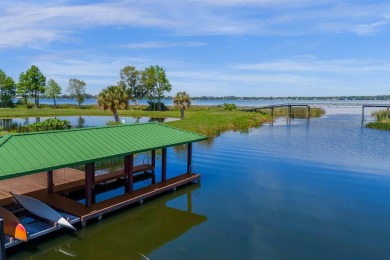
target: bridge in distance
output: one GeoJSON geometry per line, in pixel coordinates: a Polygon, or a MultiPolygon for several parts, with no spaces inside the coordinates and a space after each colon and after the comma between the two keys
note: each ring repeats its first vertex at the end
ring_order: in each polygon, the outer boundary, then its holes
{"type": "Polygon", "coordinates": [[[271,115],[273,118],[273,110],[276,108],[282,108],[284,107],[288,109],[287,117],[292,118],[292,107],[307,107],[307,119],[311,118],[310,117],[310,109],[313,108],[362,108],[362,120],[361,122],[363,127],[364,121],[364,112],[365,108],[387,108],[387,118],[389,118],[389,114],[390,104],[375,104],[355,103],[289,103],[285,104],[279,104],[259,106],[242,108],[243,111],[252,112],[258,111],[264,109],[271,109],[271,115]]]}

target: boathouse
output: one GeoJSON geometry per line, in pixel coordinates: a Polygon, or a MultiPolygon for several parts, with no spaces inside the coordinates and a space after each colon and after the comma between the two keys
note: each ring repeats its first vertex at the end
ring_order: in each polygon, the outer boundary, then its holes
{"type": "Polygon", "coordinates": [[[6,135],[0,138],[0,206],[10,204],[12,197],[9,192],[13,192],[30,196],[43,202],[62,212],[75,216],[85,225],[89,219],[100,217],[104,214],[143,200],[187,183],[200,180],[200,173],[192,171],[192,143],[208,139],[206,136],[157,123],[140,124],[76,129],[57,131],[38,132],[6,135]],[[176,146],[185,146],[187,151],[187,164],[182,174],[167,179],[167,148],[176,146]],[[95,189],[97,185],[120,179],[124,180],[123,194],[100,201],[96,200],[95,189]],[[120,169],[101,174],[95,174],[95,163],[101,161],[118,157],[123,158],[123,165],[120,169]],[[135,190],[134,183],[138,175],[153,179],[151,184],[135,190]],[[149,152],[151,159],[141,164],[134,165],[134,155],[149,152]],[[156,150],[161,160],[161,181],[155,182],[156,158],[156,150]],[[66,197],[67,193],[76,190],[82,191],[84,198],[82,202],[66,197]],[[83,170],[74,168],[81,165],[83,170]]]}

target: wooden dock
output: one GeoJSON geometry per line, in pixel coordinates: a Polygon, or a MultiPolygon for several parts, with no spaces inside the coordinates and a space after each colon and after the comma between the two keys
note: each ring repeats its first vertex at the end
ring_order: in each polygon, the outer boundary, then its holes
{"type": "Polygon", "coordinates": [[[200,179],[201,175],[199,174],[183,174],[159,183],[152,184],[146,187],[112,198],[107,199],[101,202],[95,203],[89,208],[82,204],[76,201],[56,193],[49,193],[45,190],[37,191],[28,194],[28,195],[38,199],[51,206],[69,214],[79,217],[81,221],[85,224],[85,222],[93,218],[102,216],[102,215],[134,203],[140,202],[147,198],[152,197],[166,191],[175,189],[175,188],[190,182],[200,179]]]}
{"type": "MultiPolygon", "coordinates": [[[[154,174],[149,176],[152,180],[152,184],[146,187],[112,198],[93,204],[90,208],[76,201],[66,197],[60,194],[72,191],[85,189],[85,172],[83,171],[71,168],[65,168],[54,171],[53,175],[54,189],[53,193],[48,192],[47,176],[46,172],[27,175],[0,181],[0,207],[14,203],[14,201],[10,191],[20,194],[31,196],[63,212],[76,216],[85,224],[88,220],[116,210],[131,204],[143,201],[145,199],[185,184],[200,179],[201,175],[191,173],[178,176],[159,183],[155,183],[154,174]]],[[[108,173],[97,175],[95,177],[95,184],[103,183],[125,177],[124,170],[119,170],[108,173]]],[[[148,164],[134,166],[134,174],[147,172],[153,170],[152,166],[148,164]]]]}
{"type": "MultiPolygon", "coordinates": [[[[13,196],[10,193],[10,191],[20,194],[27,194],[32,192],[44,190],[47,192],[47,172],[42,172],[3,180],[0,181],[0,206],[3,206],[12,203],[13,196]]],[[[71,168],[65,168],[61,169],[55,170],[53,175],[54,179],[54,184],[56,188],[56,191],[59,191],[62,185],[69,185],[69,183],[75,183],[85,178],[85,173],[79,170],[71,168]]]]}

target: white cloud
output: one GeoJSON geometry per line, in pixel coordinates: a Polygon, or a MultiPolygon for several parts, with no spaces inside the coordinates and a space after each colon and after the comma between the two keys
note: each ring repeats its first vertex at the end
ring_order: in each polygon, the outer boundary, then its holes
{"type": "Polygon", "coordinates": [[[133,49],[148,49],[163,48],[182,47],[188,47],[203,46],[207,44],[200,42],[165,42],[153,41],[151,42],[147,42],[131,43],[127,45],[123,46],[126,48],[133,49]]]}
{"type": "Polygon", "coordinates": [[[353,31],[359,35],[371,35],[377,32],[382,27],[389,25],[390,22],[388,21],[378,21],[380,22],[376,22],[368,24],[363,24],[357,25],[353,31]]]}
{"type": "Polygon", "coordinates": [[[311,57],[308,59],[286,60],[281,60],[268,62],[236,65],[231,68],[242,70],[265,72],[276,72],[280,73],[284,72],[307,73],[334,73],[332,74],[371,73],[386,72],[390,73],[390,62],[384,62],[360,60],[318,60],[311,57]]]}
{"type": "Polygon", "coordinates": [[[385,27],[390,3],[357,3],[353,1],[348,1],[341,5],[338,1],[280,0],[276,1],[262,0],[240,0],[224,1],[220,0],[202,1],[159,1],[155,0],[106,2],[93,4],[77,4],[73,2],[60,1],[54,2],[28,2],[15,0],[1,5],[3,8],[0,14],[0,48],[5,48],[23,46],[31,44],[47,43],[80,37],[79,33],[90,28],[105,27],[109,30],[113,27],[150,28],[159,28],[176,35],[231,35],[250,34],[254,35],[275,34],[296,34],[317,33],[322,30],[330,32],[351,32],[361,35],[377,32],[385,27]],[[380,22],[366,22],[371,20],[380,22]]]}

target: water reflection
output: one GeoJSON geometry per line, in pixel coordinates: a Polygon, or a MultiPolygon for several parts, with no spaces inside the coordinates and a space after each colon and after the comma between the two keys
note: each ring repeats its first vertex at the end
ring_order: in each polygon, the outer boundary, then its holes
{"type": "Polygon", "coordinates": [[[206,216],[200,215],[193,212],[192,207],[192,197],[200,188],[200,184],[193,184],[158,198],[143,205],[135,207],[130,210],[126,210],[114,216],[111,216],[97,223],[94,223],[80,230],[73,236],[69,235],[65,238],[62,236],[47,242],[41,246],[48,248],[40,253],[34,254],[35,249],[33,245],[27,248],[30,252],[11,256],[6,259],[19,259],[27,256],[32,259],[60,259],[63,257],[77,257],[80,259],[142,259],[140,253],[146,256],[150,254],[155,250],[184,234],[194,227],[201,224],[207,220],[206,216]]]}
{"type": "MultiPolygon", "coordinates": [[[[72,128],[78,128],[100,126],[105,126],[108,121],[112,121],[112,116],[60,116],[55,118],[62,120],[68,120],[72,126],[72,128]]],[[[16,131],[26,125],[34,123],[43,121],[53,117],[28,117],[26,118],[4,118],[0,119],[0,128],[6,131],[16,131]]],[[[167,118],[145,117],[121,117],[121,121],[127,124],[154,122],[162,123],[177,120],[176,118],[167,118]]]]}
{"type": "Polygon", "coordinates": [[[85,123],[85,121],[84,117],[80,116],[79,115],[78,122],[77,120],[78,126],[79,128],[83,128],[85,123]]]}

